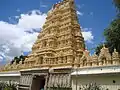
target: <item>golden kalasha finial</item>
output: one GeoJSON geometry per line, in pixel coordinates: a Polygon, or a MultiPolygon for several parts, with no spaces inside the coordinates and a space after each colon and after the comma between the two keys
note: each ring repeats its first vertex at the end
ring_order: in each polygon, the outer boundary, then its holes
{"type": "Polygon", "coordinates": [[[114,52],[118,52],[117,51],[114,47],[114,52]]]}
{"type": "Polygon", "coordinates": [[[105,45],[106,44],[103,44],[103,48],[106,48],[105,45]]]}

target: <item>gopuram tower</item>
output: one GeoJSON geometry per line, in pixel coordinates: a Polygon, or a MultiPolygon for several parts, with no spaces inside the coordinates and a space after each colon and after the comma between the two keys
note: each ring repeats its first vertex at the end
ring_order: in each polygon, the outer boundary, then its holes
{"type": "MultiPolygon", "coordinates": [[[[106,48],[104,44],[98,56],[95,52],[95,54],[91,56],[89,51],[85,49],[84,39],[82,35],[75,8],[74,0],[63,0],[63,1],[54,5],[53,5],[52,9],[48,12],[46,19],[46,21],[37,39],[32,48],[32,53],[25,57],[27,59],[23,60],[22,58],[19,63],[16,59],[11,65],[11,63],[6,65],[5,66],[1,71],[2,76],[6,79],[5,75],[9,77],[7,78],[13,79],[8,76],[13,75],[11,76],[15,75],[15,79],[18,75],[20,79],[19,84],[19,89],[17,90],[74,90],[78,90],[78,82],[76,81],[80,80],[79,84],[80,85],[82,85],[82,83],[87,84],[88,82],[92,83],[93,79],[99,78],[98,75],[102,75],[102,77],[100,76],[100,84],[103,76],[103,78],[103,84],[105,80],[104,76],[105,74],[105,78],[108,73],[107,79],[108,81],[108,76],[112,75],[112,79],[115,73],[118,77],[120,62],[120,56],[116,49],[114,49],[114,51],[111,55],[109,52],[109,48],[106,48]],[[84,79],[80,78],[79,80],[78,75],[79,72],[79,76],[85,75],[84,79]],[[95,76],[96,77],[91,79],[91,78],[90,74],[95,76]],[[81,75],[80,73],[81,70],[81,75]],[[87,78],[90,77],[89,79],[87,78]]],[[[113,84],[109,83],[106,85],[110,86],[113,84]]],[[[112,83],[116,86],[118,82],[115,84],[114,82],[112,83]]],[[[113,90],[115,89],[110,89],[113,90]]],[[[116,76],[115,77],[116,80],[116,76]]]]}
{"type": "Polygon", "coordinates": [[[12,65],[6,65],[4,69],[9,71],[12,70],[20,70],[21,75],[20,80],[20,86],[19,90],[41,90],[38,88],[43,88],[44,86],[44,90],[52,90],[58,87],[63,88],[60,90],[72,90],[71,77],[71,73],[75,66],[76,67],[81,67],[81,61],[80,61],[83,56],[83,51],[85,48],[84,39],[82,35],[81,31],[76,12],[75,7],[74,0],[63,0],[63,1],[54,5],[53,5],[52,9],[48,12],[46,19],[46,21],[39,35],[38,34],[38,38],[34,44],[32,48],[32,51],[30,55],[28,55],[24,62],[20,61],[17,65],[15,61],[12,65]],[[24,88],[28,88],[29,89],[24,89],[24,88]]]}
{"type": "Polygon", "coordinates": [[[59,3],[54,5],[50,11],[48,12],[45,24],[43,26],[42,30],[38,36],[38,38],[32,48],[32,52],[25,61],[25,64],[29,67],[57,67],[74,66],[78,66],[77,64],[82,56],[83,54],[84,45],[84,41],[83,37],[81,33],[80,25],[79,25],[77,16],[74,3],[74,0],[63,0],[63,1],[59,3]]]}
{"type": "MultiPolygon", "coordinates": [[[[38,36],[38,38],[34,44],[32,48],[32,52],[24,62],[24,68],[41,68],[38,71],[34,70],[31,71],[33,78],[39,71],[39,76],[44,76],[45,80],[45,84],[44,89],[47,90],[52,90],[58,87],[62,88],[60,89],[63,90],[72,90],[71,77],[71,73],[73,68],[75,67],[79,67],[80,65],[80,60],[83,55],[83,51],[85,47],[84,43],[84,39],[82,35],[76,12],[75,7],[74,0],[63,0],[62,2],[55,4],[49,12],[48,12],[45,24],[43,26],[42,30],[38,36]]],[[[26,77],[28,77],[30,81],[30,78],[31,75],[26,76],[25,71],[21,71],[23,75],[22,77],[21,75],[21,84],[26,83],[22,81],[24,81],[26,77]]],[[[37,87],[32,83],[31,85],[29,81],[29,83],[31,88],[31,90],[38,90],[33,87],[37,87]]]]}

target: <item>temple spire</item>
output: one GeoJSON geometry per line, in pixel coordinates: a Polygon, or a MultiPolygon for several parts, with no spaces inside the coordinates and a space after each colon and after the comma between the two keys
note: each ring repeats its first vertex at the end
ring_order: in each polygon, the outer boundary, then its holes
{"type": "Polygon", "coordinates": [[[84,43],[84,39],[81,32],[80,26],[78,22],[76,11],[74,5],[74,0],[64,0],[60,2],[55,4],[53,7],[53,9],[49,11],[48,16],[47,16],[45,24],[43,25],[43,29],[41,33],[39,34],[38,39],[34,45],[33,46],[32,50],[32,54],[33,55],[29,56],[28,60],[24,61],[27,63],[32,63],[28,61],[30,60],[31,62],[32,58],[34,58],[33,61],[35,60],[35,63],[37,60],[37,59],[42,62],[37,62],[39,64],[44,66],[45,65],[49,65],[47,66],[53,65],[51,66],[63,64],[67,63],[67,65],[72,65],[74,62],[76,58],[81,58],[83,54],[84,43]],[[52,62],[55,60],[56,60],[56,62],[52,62]],[[33,57],[37,56],[36,57],[36,58],[33,57]],[[36,56],[35,54],[36,52],[36,56]],[[78,57],[75,57],[76,56],[78,57]]]}
{"type": "Polygon", "coordinates": [[[84,39],[81,32],[80,26],[78,22],[78,20],[74,3],[74,0],[63,0],[63,1],[56,4],[53,7],[48,13],[47,15],[45,24],[44,24],[42,29],[38,36],[38,37],[32,48],[32,51],[25,60],[22,68],[25,67],[23,68],[42,67],[60,67],[64,68],[66,66],[70,66],[70,67],[79,65],[75,65],[79,63],[79,61],[83,54],[83,50],[85,47],[84,39]]]}

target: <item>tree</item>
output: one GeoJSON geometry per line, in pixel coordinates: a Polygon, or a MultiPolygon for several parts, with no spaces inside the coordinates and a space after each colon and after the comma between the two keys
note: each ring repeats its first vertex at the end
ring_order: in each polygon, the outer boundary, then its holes
{"type": "Polygon", "coordinates": [[[102,44],[98,44],[98,45],[95,49],[96,56],[97,54],[99,56],[100,53],[102,48],[103,48],[103,46],[104,44],[106,48],[107,46],[108,48],[107,43],[100,43],[102,44]]]}
{"type": "Polygon", "coordinates": [[[11,81],[7,82],[9,83],[5,82],[0,82],[0,90],[17,90],[17,84],[16,84],[11,81]]]}
{"type": "Polygon", "coordinates": [[[107,44],[111,53],[114,51],[114,48],[117,49],[117,50],[120,54],[120,19],[118,18],[114,20],[113,20],[109,27],[105,29],[104,34],[107,44]]]}
{"type": "Polygon", "coordinates": [[[14,59],[9,63],[12,64],[13,64],[15,60],[14,59]]]}
{"type": "Polygon", "coordinates": [[[102,86],[95,84],[97,83],[91,83],[80,87],[79,90],[105,90],[105,89],[101,87],[102,86]]]}
{"type": "MultiPolygon", "coordinates": [[[[106,29],[105,28],[104,35],[106,40],[106,44],[108,47],[111,54],[114,50],[115,48],[120,54],[120,0],[113,0],[113,2],[117,10],[117,14],[115,18],[106,29]]],[[[99,54],[99,50],[101,47],[101,45],[97,45],[99,46],[96,48],[96,53],[99,54]]]]}
{"type": "Polygon", "coordinates": [[[108,46],[111,53],[114,51],[114,47],[120,54],[120,0],[113,0],[115,6],[118,12],[117,11],[117,16],[115,18],[110,24],[108,27],[108,28],[105,29],[104,34],[107,44],[107,46],[108,46]]]}
{"type": "Polygon", "coordinates": [[[102,50],[103,45],[104,44],[99,44],[95,49],[96,55],[100,56],[99,55],[101,48],[102,50]]]}
{"type": "Polygon", "coordinates": [[[118,12],[120,12],[120,0],[113,0],[114,3],[116,8],[117,8],[118,12]]]}
{"type": "Polygon", "coordinates": [[[20,60],[24,61],[25,60],[25,56],[22,55],[18,58],[20,58],[20,60]]]}
{"type": "Polygon", "coordinates": [[[22,65],[23,64],[26,56],[20,55],[22,56],[16,57],[18,56],[14,57],[14,58],[11,62],[12,65],[16,60],[16,64],[19,64],[20,61],[22,61],[22,65]]]}
{"type": "Polygon", "coordinates": [[[116,8],[117,14],[117,16],[120,20],[120,0],[113,0],[113,2],[116,8]]]}
{"type": "Polygon", "coordinates": [[[16,57],[14,57],[14,59],[16,62],[17,65],[20,61],[20,58],[16,57]]]}
{"type": "Polygon", "coordinates": [[[20,58],[20,62],[21,60],[23,65],[25,59],[25,58],[26,57],[22,55],[18,58],[20,58]]]}

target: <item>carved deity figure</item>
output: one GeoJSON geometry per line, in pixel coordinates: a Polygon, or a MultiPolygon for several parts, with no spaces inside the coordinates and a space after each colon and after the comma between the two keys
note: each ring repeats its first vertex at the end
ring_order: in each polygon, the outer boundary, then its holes
{"type": "Polygon", "coordinates": [[[23,67],[23,66],[22,62],[24,61],[20,61],[18,65],[18,67],[19,69],[23,67]]]}
{"type": "Polygon", "coordinates": [[[47,64],[47,62],[48,56],[46,54],[43,58],[43,64],[47,64]]]}
{"type": "Polygon", "coordinates": [[[119,58],[119,54],[116,50],[115,48],[114,51],[112,55],[113,60],[115,58],[119,58]]]}
{"type": "Polygon", "coordinates": [[[35,61],[35,65],[41,64],[41,59],[43,59],[39,56],[35,56],[37,57],[34,57],[35,61]]]}
{"type": "Polygon", "coordinates": [[[112,55],[112,61],[114,65],[119,65],[120,61],[119,54],[116,50],[115,48],[114,51],[112,55]]]}
{"type": "Polygon", "coordinates": [[[92,66],[97,66],[98,64],[98,57],[95,53],[92,57],[92,66]]]}
{"type": "Polygon", "coordinates": [[[59,54],[59,56],[63,56],[63,54],[64,54],[62,50],[61,50],[59,54]]]}
{"type": "Polygon", "coordinates": [[[98,57],[95,53],[92,57],[92,61],[98,61],[98,57]]]}
{"type": "Polygon", "coordinates": [[[86,57],[87,61],[91,61],[90,53],[87,49],[86,51],[85,49],[84,54],[86,57]]]}
{"type": "Polygon", "coordinates": [[[86,66],[86,62],[87,60],[84,54],[83,55],[80,60],[80,67],[86,66]]]}
{"type": "Polygon", "coordinates": [[[74,65],[75,63],[75,67],[79,67],[80,60],[80,56],[78,54],[75,58],[74,65]]]}
{"type": "Polygon", "coordinates": [[[4,70],[8,70],[10,66],[10,63],[9,63],[5,65],[4,70]]]}
{"type": "Polygon", "coordinates": [[[86,59],[86,64],[87,66],[91,66],[92,64],[91,63],[92,59],[89,53],[91,53],[87,50],[86,49],[83,53],[86,59]]]}
{"type": "Polygon", "coordinates": [[[13,64],[12,63],[11,68],[16,69],[17,69],[17,66],[16,59],[13,64]]]}
{"type": "Polygon", "coordinates": [[[111,56],[109,52],[108,48],[104,47],[106,46],[104,44],[103,47],[101,50],[100,54],[98,58],[99,62],[99,65],[110,65],[111,63],[111,56]]]}

